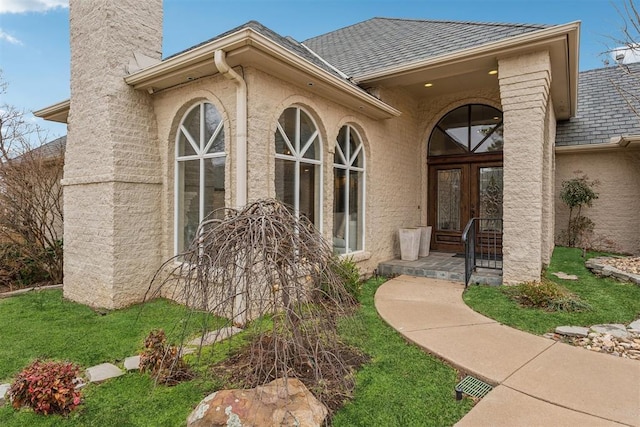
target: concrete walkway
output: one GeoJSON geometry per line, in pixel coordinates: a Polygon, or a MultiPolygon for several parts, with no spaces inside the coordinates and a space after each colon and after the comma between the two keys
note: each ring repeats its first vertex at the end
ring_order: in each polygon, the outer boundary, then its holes
{"type": "Polygon", "coordinates": [[[471,310],[462,300],[463,285],[443,280],[405,276],[400,276],[383,284],[375,294],[375,305],[382,318],[408,339],[433,354],[447,361],[460,370],[496,386],[456,425],[467,426],[640,426],[640,362],[592,352],[504,326],[471,310]]]}

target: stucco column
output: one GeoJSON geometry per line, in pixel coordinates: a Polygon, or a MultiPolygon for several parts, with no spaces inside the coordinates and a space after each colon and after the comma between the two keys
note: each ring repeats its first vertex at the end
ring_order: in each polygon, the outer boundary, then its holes
{"type": "Polygon", "coordinates": [[[499,59],[499,82],[504,121],[504,194],[503,215],[504,223],[503,246],[503,283],[508,284],[539,280],[542,266],[543,238],[543,215],[544,191],[543,178],[545,170],[544,162],[547,110],[549,106],[549,94],[551,79],[550,57],[547,51],[499,59]]]}
{"type": "Polygon", "coordinates": [[[548,266],[550,262],[554,247],[555,239],[555,149],[556,119],[555,114],[551,100],[549,100],[549,106],[547,110],[545,132],[545,139],[543,159],[543,210],[542,237],[541,260],[544,267],[548,266]]]}
{"type": "Polygon", "coordinates": [[[150,94],[133,91],[123,80],[127,65],[136,52],[159,60],[161,56],[162,34],[162,0],[70,0],[71,81],[71,100],[63,182],[65,218],[64,245],[64,293],[67,298],[93,306],[115,308],[141,300],[155,269],[159,268],[161,247],[160,204],[162,187],[160,159],[157,143],[157,129],[150,94]]]}

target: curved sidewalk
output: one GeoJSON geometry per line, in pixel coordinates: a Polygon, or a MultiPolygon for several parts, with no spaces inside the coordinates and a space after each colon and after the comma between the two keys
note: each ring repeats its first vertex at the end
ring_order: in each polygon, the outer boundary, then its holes
{"type": "Polygon", "coordinates": [[[462,300],[463,284],[441,280],[404,276],[399,276],[383,284],[375,294],[375,306],[382,318],[409,340],[431,353],[447,361],[460,370],[494,385],[494,389],[477,404],[457,425],[462,426],[640,426],[640,362],[592,352],[504,326],[473,311],[462,300]]]}

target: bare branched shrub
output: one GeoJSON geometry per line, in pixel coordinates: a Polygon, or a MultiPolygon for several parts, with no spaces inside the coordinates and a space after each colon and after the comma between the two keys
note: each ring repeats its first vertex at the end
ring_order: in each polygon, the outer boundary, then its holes
{"type": "Polygon", "coordinates": [[[168,262],[159,272],[149,290],[150,296],[172,292],[169,296],[192,307],[227,319],[226,326],[247,326],[253,335],[251,341],[236,361],[243,370],[241,375],[234,375],[246,386],[256,386],[280,377],[299,377],[321,400],[331,387],[333,395],[348,396],[353,386],[350,364],[354,357],[340,341],[336,329],[336,321],[357,303],[344,285],[339,261],[334,257],[331,247],[306,218],[298,218],[284,205],[276,200],[259,200],[238,211],[229,209],[211,214],[214,219],[201,223],[195,240],[186,252],[168,262]]]}
{"type": "MultiPolygon", "coordinates": [[[[11,253],[18,251],[19,255],[17,261],[24,260],[29,268],[36,268],[46,273],[49,279],[57,284],[62,282],[62,224],[63,220],[61,179],[63,171],[64,156],[62,144],[36,148],[44,142],[46,137],[41,130],[27,119],[26,112],[5,104],[0,107],[0,245],[10,245],[11,253]]],[[[6,84],[2,83],[0,75],[0,94],[5,92],[6,84]]],[[[17,280],[6,273],[2,280],[17,280]]]]}
{"type": "MultiPolygon", "coordinates": [[[[616,90],[624,100],[631,111],[640,119],[640,74],[636,59],[640,57],[640,10],[634,0],[625,0],[619,5],[613,5],[617,12],[620,20],[620,24],[617,33],[608,36],[609,42],[614,47],[610,47],[603,54],[613,57],[619,73],[615,78],[608,78],[616,90]]],[[[605,65],[610,65],[610,58],[604,60],[605,65]]]]}

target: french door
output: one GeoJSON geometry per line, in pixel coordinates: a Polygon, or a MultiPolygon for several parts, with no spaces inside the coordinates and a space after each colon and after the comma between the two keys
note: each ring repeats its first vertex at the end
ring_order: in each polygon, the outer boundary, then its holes
{"type": "MultiPolygon", "coordinates": [[[[484,162],[448,163],[429,165],[429,223],[432,227],[432,236],[431,249],[440,251],[461,253],[464,249],[461,240],[464,229],[469,220],[474,217],[489,218],[502,218],[502,200],[503,188],[502,161],[486,161],[484,162]]],[[[483,222],[480,232],[480,239],[483,232],[492,232],[502,224],[488,222],[483,222]]],[[[496,247],[501,247],[501,242],[494,242],[500,244],[496,247]]]]}

